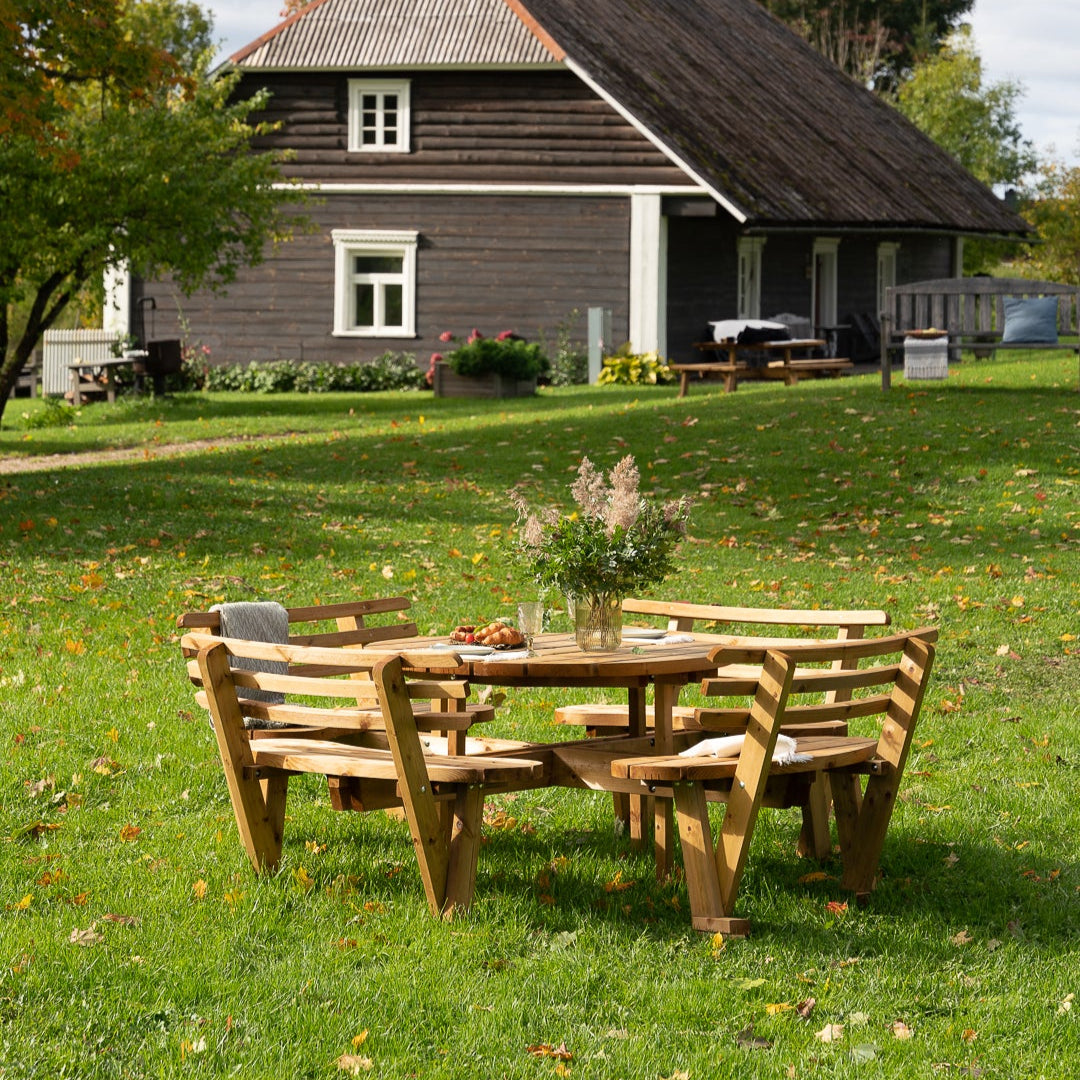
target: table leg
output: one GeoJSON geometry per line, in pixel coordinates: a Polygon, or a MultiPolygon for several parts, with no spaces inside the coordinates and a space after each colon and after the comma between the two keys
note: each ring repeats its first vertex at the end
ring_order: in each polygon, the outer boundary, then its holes
{"type": "MultiPolygon", "coordinates": [[[[623,793],[614,793],[615,815],[629,831],[632,842],[636,848],[643,846],[648,833],[652,810],[650,798],[646,796],[630,795],[623,793]]],[[[628,691],[628,733],[630,737],[640,737],[646,734],[646,696],[644,687],[630,687],[628,691]]]]}
{"type": "MultiPolygon", "coordinates": [[[[670,874],[674,865],[673,834],[674,819],[672,799],[667,798],[655,799],[654,816],[654,843],[657,880],[665,880],[670,874]]],[[[679,692],[679,685],[657,681],[654,688],[654,716],[655,752],[659,755],[671,755],[673,751],[672,714],[679,692]]]]}

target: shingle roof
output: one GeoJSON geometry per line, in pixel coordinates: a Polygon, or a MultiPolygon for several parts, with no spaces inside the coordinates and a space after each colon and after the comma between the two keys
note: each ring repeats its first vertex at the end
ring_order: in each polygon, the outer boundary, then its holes
{"type": "Polygon", "coordinates": [[[536,22],[566,54],[566,60],[752,224],[942,229],[977,232],[1026,232],[1027,224],[895,109],[853,81],[753,0],[552,0],[506,0],[536,22]]]}
{"type": "Polygon", "coordinates": [[[754,0],[316,0],[230,59],[242,70],[398,68],[463,65],[549,65],[562,60],[749,226],[939,230],[975,233],[1023,233],[1028,225],[887,103],[855,83],[754,0]]]}
{"type": "Polygon", "coordinates": [[[231,57],[229,62],[242,69],[348,69],[466,65],[516,66],[553,63],[553,57],[501,0],[316,0],[231,57]]]}

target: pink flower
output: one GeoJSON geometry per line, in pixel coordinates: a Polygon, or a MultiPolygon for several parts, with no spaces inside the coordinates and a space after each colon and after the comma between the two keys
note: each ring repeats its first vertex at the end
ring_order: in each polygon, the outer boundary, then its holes
{"type": "Polygon", "coordinates": [[[438,362],[442,361],[444,358],[441,353],[436,352],[431,354],[430,362],[432,366],[433,365],[438,362]]]}
{"type": "Polygon", "coordinates": [[[483,336],[478,329],[474,328],[467,340],[467,344],[471,344],[479,340],[483,339],[483,336]]]}
{"type": "Polygon", "coordinates": [[[516,335],[513,330],[504,330],[497,335],[495,339],[497,341],[504,341],[512,338],[516,335]]]}
{"type": "Polygon", "coordinates": [[[445,331],[439,335],[439,340],[445,342],[451,342],[454,338],[453,333],[449,331],[445,331]]]}

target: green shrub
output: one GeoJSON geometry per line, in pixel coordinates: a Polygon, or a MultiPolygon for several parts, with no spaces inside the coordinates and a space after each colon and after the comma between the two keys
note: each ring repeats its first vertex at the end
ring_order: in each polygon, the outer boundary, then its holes
{"type": "Polygon", "coordinates": [[[550,369],[550,363],[540,346],[508,333],[494,338],[484,338],[474,331],[470,339],[447,356],[446,361],[454,372],[463,376],[472,376],[486,374],[498,374],[511,379],[526,380],[540,377],[550,369]]]}
{"type": "Polygon", "coordinates": [[[571,324],[580,317],[580,312],[576,308],[557,326],[554,347],[551,357],[549,381],[552,386],[584,385],[588,383],[588,354],[574,345],[571,339],[571,324]]]}
{"type": "Polygon", "coordinates": [[[369,392],[391,390],[415,390],[425,387],[424,374],[417,365],[413,354],[389,351],[367,363],[340,365],[291,360],[257,361],[244,365],[220,365],[203,367],[195,373],[197,380],[194,388],[215,391],[270,393],[298,392],[305,393],[348,392],[369,392]]]}
{"type": "Polygon", "coordinates": [[[598,383],[602,385],[653,385],[674,382],[676,377],[662,357],[655,351],[647,353],[632,353],[628,342],[613,354],[603,359],[603,367],[598,378],[598,383]]]}
{"type": "Polygon", "coordinates": [[[48,396],[43,396],[42,401],[43,408],[22,413],[22,425],[26,430],[31,430],[74,426],[76,419],[79,415],[79,410],[61,398],[48,396]]]}

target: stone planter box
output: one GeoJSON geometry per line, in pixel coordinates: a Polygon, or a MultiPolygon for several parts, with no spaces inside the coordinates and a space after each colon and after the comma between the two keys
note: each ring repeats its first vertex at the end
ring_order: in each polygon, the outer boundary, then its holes
{"type": "Polygon", "coordinates": [[[462,398],[507,398],[531,396],[536,393],[536,379],[522,380],[511,379],[494,373],[475,376],[463,376],[456,373],[445,362],[436,362],[434,370],[433,388],[435,397],[462,398]]]}

